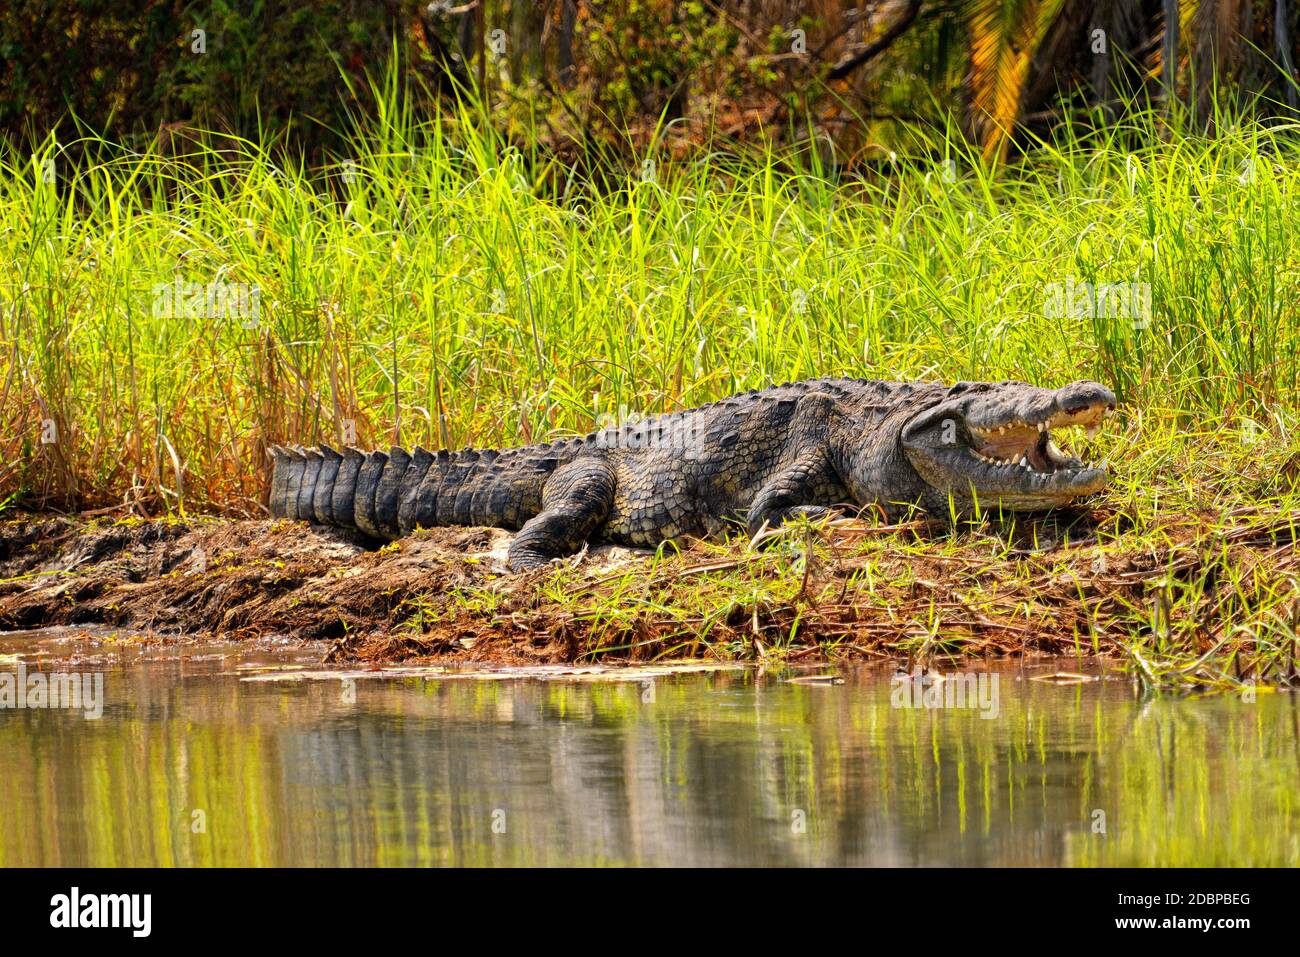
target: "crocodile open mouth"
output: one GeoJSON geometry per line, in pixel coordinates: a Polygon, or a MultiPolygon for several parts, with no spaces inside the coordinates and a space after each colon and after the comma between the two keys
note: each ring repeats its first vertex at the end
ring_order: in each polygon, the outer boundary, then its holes
{"type": "Polygon", "coordinates": [[[1108,462],[1088,463],[1069,451],[1061,435],[1068,429],[1083,428],[1093,435],[1116,409],[1117,399],[1110,389],[1093,381],[1077,381],[1053,390],[1018,382],[988,383],[957,383],[948,390],[948,397],[909,422],[899,436],[911,466],[931,490],[932,501],[1005,508],[1015,511],[1035,511],[1056,507],[1101,491],[1109,483],[1108,462]]]}
{"type": "Polygon", "coordinates": [[[1048,477],[1063,473],[1106,470],[1108,463],[1104,460],[1098,463],[1085,462],[1061,447],[1052,434],[1052,429],[1084,428],[1090,438],[1094,436],[1114,410],[1113,402],[1099,402],[1073,409],[1057,411],[1035,422],[1017,418],[998,425],[979,426],[968,422],[967,426],[973,439],[972,454],[981,461],[994,466],[1017,466],[1031,474],[1048,477]]]}

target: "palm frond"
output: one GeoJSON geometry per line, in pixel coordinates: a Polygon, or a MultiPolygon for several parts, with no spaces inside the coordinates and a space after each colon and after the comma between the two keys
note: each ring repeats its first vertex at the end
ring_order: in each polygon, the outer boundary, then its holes
{"type": "Polygon", "coordinates": [[[971,130],[986,160],[1004,159],[1011,136],[1020,115],[1021,101],[1032,60],[1049,27],[1060,11],[1064,0],[972,0],[967,7],[971,41],[968,86],[971,130]]]}

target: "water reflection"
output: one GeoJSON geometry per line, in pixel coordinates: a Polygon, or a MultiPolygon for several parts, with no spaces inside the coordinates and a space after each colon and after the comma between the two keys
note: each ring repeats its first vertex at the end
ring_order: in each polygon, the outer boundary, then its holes
{"type": "Polygon", "coordinates": [[[56,711],[0,710],[0,865],[567,865],[571,864],[708,865],[1220,865],[1300,863],[1300,725],[1294,695],[1261,693],[1253,703],[1229,699],[1139,701],[1124,681],[1057,687],[1001,672],[999,716],[987,721],[974,711],[900,710],[891,706],[888,676],[863,672],[832,688],[790,684],[741,672],[658,680],[654,686],[462,681],[358,681],[353,696],[339,682],[241,683],[229,660],[131,663],[108,671],[103,719],[56,711]]]}

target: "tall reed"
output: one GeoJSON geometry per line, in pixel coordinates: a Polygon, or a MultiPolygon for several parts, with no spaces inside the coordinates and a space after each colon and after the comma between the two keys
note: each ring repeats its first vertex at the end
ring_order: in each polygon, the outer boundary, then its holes
{"type": "Polygon", "coordinates": [[[631,173],[583,177],[513,143],[468,112],[418,120],[392,85],[374,115],[360,118],[350,153],[327,169],[307,169],[254,142],[200,137],[182,154],[158,141],[132,150],[94,138],[0,157],[0,498],[33,505],[258,514],[267,476],[263,451],[271,443],[506,445],[588,430],[607,417],[672,410],[764,384],[817,375],[956,379],[1021,378],[1046,384],[1087,377],[1111,383],[1127,406],[1134,481],[1151,479],[1208,432],[1236,449],[1269,435],[1268,448],[1289,447],[1299,368],[1297,130],[1223,116],[1213,139],[1166,129],[1149,113],[1102,132],[1064,133],[995,174],[953,137],[931,137],[879,160],[866,176],[840,177],[820,152],[762,150],[670,161],[653,154],[631,173]],[[193,310],[189,283],[205,296],[193,310]]]}

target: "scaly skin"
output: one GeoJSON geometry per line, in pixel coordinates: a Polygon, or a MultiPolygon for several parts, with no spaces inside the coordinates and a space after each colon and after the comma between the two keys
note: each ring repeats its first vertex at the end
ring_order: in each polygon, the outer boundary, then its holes
{"type": "Polygon", "coordinates": [[[739,523],[751,534],[800,514],[818,518],[836,506],[877,506],[890,516],[917,505],[939,516],[974,510],[1040,511],[1091,494],[1107,484],[1107,468],[1087,466],[1057,449],[1048,429],[1077,425],[1094,428],[1116,407],[1114,394],[1095,382],[1076,382],[1054,391],[1018,382],[938,384],[818,378],[743,394],[722,401],[565,441],[505,450],[378,452],[272,448],[274,464],[270,504],[273,515],[357,528],[374,538],[398,538],[421,526],[480,525],[520,530],[508,552],[511,568],[524,570],[575,552],[591,539],[646,547],[685,536],[718,537],[739,523]]]}

